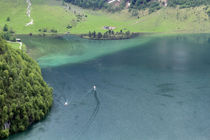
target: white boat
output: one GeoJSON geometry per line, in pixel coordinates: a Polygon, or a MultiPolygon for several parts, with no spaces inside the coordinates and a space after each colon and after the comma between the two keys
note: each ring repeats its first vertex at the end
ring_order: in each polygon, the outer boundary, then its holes
{"type": "Polygon", "coordinates": [[[67,106],[68,104],[67,100],[64,104],[64,106],[67,106]]]}
{"type": "Polygon", "coordinates": [[[94,84],[93,89],[95,92],[96,90],[96,86],[94,84]]]}

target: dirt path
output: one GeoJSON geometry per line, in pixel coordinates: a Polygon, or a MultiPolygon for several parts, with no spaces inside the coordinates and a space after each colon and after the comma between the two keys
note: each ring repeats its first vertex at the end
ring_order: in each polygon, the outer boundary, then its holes
{"type": "Polygon", "coordinates": [[[22,42],[19,42],[19,48],[21,51],[22,47],[22,42]]]}
{"type": "Polygon", "coordinates": [[[33,20],[34,22],[33,18],[31,18],[31,7],[32,5],[31,0],[26,0],[27,4],[28,2],[27,13],[26,11],[27,16],[31,19],[29,23],[28,22],[25,26],[33,25],[33,20]]]}

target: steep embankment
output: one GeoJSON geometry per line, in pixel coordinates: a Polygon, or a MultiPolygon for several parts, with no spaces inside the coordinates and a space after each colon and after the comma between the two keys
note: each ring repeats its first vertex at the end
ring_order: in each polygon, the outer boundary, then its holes
{"type": "Polygon", "coordinates": [[[25,0],[1,0],[0,3],[0,25],[1,27],[7,24],[14,30],[19,34],[33,33],[38,34],[49,33],[53,33],[56,31],[59,33],[64,33],[69,32],[74,34],[78,34],[87,33],[90,31],[105,32],[104,26],[109,26],[116,27],[115,31],[119,31],[122,29],[129,30],[132,32],[161,32],[172,33],[189,32],[193,33],[204,32],[210,32],[210,18],[207,13],[210,8],[207,6],[203,6],[191,8],[184,8],[184,9],[165,7],[157,11],[150,14],[149,15],[148,10],[138,12],[136,16],[131,16],[131,13],[126,9],[120,12],[112,13],[108,13],[104,11],[100,10],[96,11],[89,10],[85,10],[76,6],[70,4],[66,4],[63,6],[61,1],[51,0],[31,0],[32,4],[32,10],[30,14],[35,22],[31,26],[25,27],[25,24],[29,22],[28,17],[26,13],[28,5],[25,0]],[[10,17],[11,21],[6,21],[6,17],[10,17]]]}
{"type": "Polygon", "coordinates": [[[44,118],[49,111],[52,104],[52,89],[48,87],[48,86],[44,81],[41,75],[41,71],[37,63],[28,56],[21,50],[12,48],[6,44],[7,43],[0,38],[0,113],[0,139],[6,137],[7,137],[11,134],[21,131],[23,131],[28,128],[31,124],[44,118]]]}

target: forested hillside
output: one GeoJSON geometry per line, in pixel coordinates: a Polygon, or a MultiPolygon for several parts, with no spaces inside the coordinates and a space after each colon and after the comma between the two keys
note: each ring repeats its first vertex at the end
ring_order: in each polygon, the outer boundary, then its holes
{"type": "MultiPolygon", "coordinates": [[[[122,3],[130,3],[130,9],[143,9],[147,8],[152,9],[152,11],[156,10],[161,8],[161,6],[167,6],[174,7],[178,5],[182,8],[193,7],[203,5],[210,4],[210,0],[121,0],[117,1],[117,0],[113,2],[110,0],[73,0],[65,0],[63,1],[68,2],[79,6],[85,8],[91,8],[96,9],[96,8],[100,9],[104,7],[105,8],[107,8],[110,4],[115,2],[122,3]]],[[[119,4],[115,4],[118,5],[119,7],[119,4]]],[[[121,4],[120,6],[122,6],[121,4]]]]}
{"type": "Polygon", "coordinates": [[[0,139],[7,137],[11,134],[21,131],[25,130],[27,128],[32,124],[37,121],[43,119],[48,112],[52,104],[52,89],[48,87],[48,86],[44,81],[41,75],[41,71],[37,63],[28,56],[22,51],[13,49],[9,46],[8,46],[4,40],[0,38],[0,139]]]}
{"type": "Polygon", "coordinates": [[[210,0],[168,0],[168,6],[173,6],[173,7],[177,5],[178,5],[182,6],[179,8],[197,7],[195,6],[197,6],[210,4],[210,0]]]}
{"type": "Polygon", "coordinates": [[[65,2],[69,2],[73,4],[77,5],[81,7],[87,8],[91,8],[96,9],[94,8],[99,8],[99,9],[103,7],[106,1],[107,0],[64,0],[65,2]]]}

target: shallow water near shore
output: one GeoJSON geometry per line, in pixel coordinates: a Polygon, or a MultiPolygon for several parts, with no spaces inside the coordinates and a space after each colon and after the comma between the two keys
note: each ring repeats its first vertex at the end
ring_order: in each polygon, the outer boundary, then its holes
{"type": "Polygon", "coordinates": [[[32,37],[28,36],[23,36],[21,37],[23,41],[23,43],[24,41],[28,47],[29,45],[29,53],[33,58],[37,59],[37,60],[42,68],[50,67],[54,67],[67,64],[71,64],[84,62],[102,56],[130,48],[138,46],[147,42],[152,39],[152,37],[144,36],[133,39],[123,40],[96,40],[82,39],[78,36],[69,35],[66,35],[62,36],[56,36],[52,37],[50,36],[45,37],[37,36],[32,37]]]}
{"type": "Polygon", "coordinates": [[[14,135],[8,138],[8,140],[109,140],[209,140],[210,136],[210,49],[210,34],[200,34],[198,35],[180,35],[156,37],[142,37],[130,40],[100,41],[94,41],[81,39],[73,36],[66,36],[58,38],[26,37],[22,37],[23,42],[29,47],[29,54],[38,61],[42,68],[43,77],[49,85],[53,87],[54,91],[54,104],[51,111],[46,119],[34,125],[25,132],[14,135]],[[97,94],[91,90],[94,84],[97,88],[97,94]],[[63,105],[68,100],[68,106],[63,105]]]}

